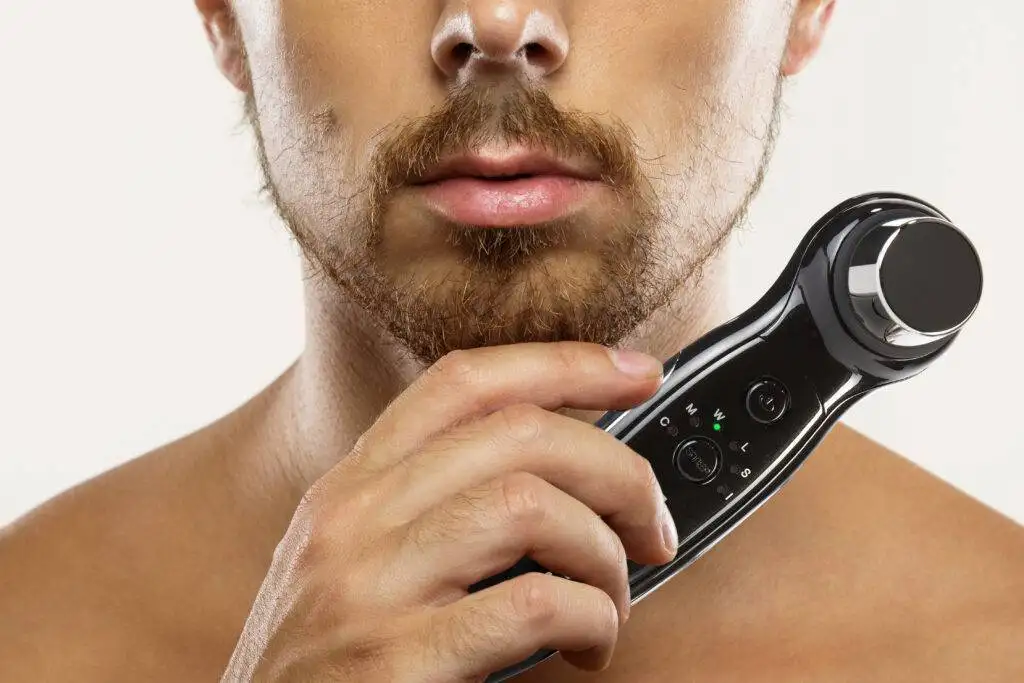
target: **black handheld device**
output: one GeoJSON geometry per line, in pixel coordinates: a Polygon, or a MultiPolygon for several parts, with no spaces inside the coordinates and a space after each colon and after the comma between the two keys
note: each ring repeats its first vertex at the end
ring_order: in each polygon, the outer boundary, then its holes
{"type": "MultiPolygon", "coordinates": [[[[664,382],[655,397],[631,410],[607,413],[597,424],[651,462],[679,531],[680,546],[675,560],[663,566],[629,565],[631,603],[636,604],[704,554],[782,488],[849,407],[878,388],[917,376],[947,350],[979,305],[983,280],[980,258],[968,238],[936,208],[919,199],[896,193],[874,193],[851,198],[828,212],[806,234],[779,278],[756,304],[669,359],[664,366],[664,382]]],[[[523,662],[491,675],[487,683],[506,681],[556,654],[544,649],[523,662]]],[[[525,572],[548,570],[526,557],[509,570],[471,587],[476,591],[525,572]]]]}

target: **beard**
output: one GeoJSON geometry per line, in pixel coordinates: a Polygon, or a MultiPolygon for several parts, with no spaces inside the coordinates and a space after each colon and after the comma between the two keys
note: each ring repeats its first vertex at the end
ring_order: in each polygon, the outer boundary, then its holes
{"type": "Polygon", "coordinates": [[[443,106],[426,116],[381,131],[364,175],[356,182],[342,177],[332,145],[338,123],[330,109],[314,117],[300,144],[303,163],[320,169],[302,190],[323,195],[312,204],[280,189],[260,125],[260,113],[253,95],[246,96],[246,117],[254,132],[265,192],[299,245],[314,277],[339,297],[353,301],[421,363],[428,366],[452,350],[524,342],[584,341],[613,347],[674,298],[682,287],[697,288],[703,267],[713,259],[758,192],[776,139],[781,82],[780,78],[759,167],[738,207],[723,222],[673,214],[680,201],[667,201],[641,169],[641,155],[628,127],[620,122],[605,123],[580,112],[559,110],[545,92],[519,81],[468,85],[452,90],[443,106]],[[535,225],[489,228],[423,218],[396,208],[396,199],[412,180],[434,166],[447,154],[471,150],[494,141],[543,148],[558,156],[584,156],[596,160],[614,197],[614,209],[598,217],[583,213],[535,225]]]}

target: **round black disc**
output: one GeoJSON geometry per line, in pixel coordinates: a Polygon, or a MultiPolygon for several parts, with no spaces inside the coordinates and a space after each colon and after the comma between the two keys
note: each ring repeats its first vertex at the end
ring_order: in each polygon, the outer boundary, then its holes
{"type": "Polygon", "coordinates": [[[904,226],[886,251],[880,267],[880,285],[886,303],[896,316],[911,329],[927,334],[937,334],[957,328],[968,320],[980,301],[983,279],[981,265],[975,249],[960,231],[941,221],[924,220],[904,226]]]}

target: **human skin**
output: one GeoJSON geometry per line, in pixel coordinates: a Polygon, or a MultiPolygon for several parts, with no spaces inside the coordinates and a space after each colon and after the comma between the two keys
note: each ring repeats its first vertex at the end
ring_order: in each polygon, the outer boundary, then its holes
{"type": "Polygon", "coordinates": [[[661,527],[655,492],[623,450],[582,429],[603,411],[642,401],[657,379],[622,375],[603,347],[629,348],[662,361],[721,321],[726,239],[757,189],[770,152],[779,84],[799,73],[815,55],[831,19],[833,2],[746,0],[436,0],[196,0],[218,68],[245,97],[271,199],[304,249],[308,346],[279,379],[231,415],[63,494],[0,533],[0,681],[478,680],[476,670],[540,639],[566,651],[518,680],[537,681],[1024,681],[1024,535],[1020,527],[844,425],[838,426],[786,488],[711,552],[624,616],[620,554],[657,562],[661,527]],[[491,229],[455,225],[429,207],[405,163],[431,164],[452,145],[499,135],[562,147],[598,165],[601,176],[571,218],[491,229]],[[507,592],[487,610],[450,585],[442,592],[429,581],[454,575],[445,559],[488,547],[491,559],[511,550],[467,541],[476,525],[580,571],[580,586],[541,582],[526,602],[507,592]],[[394,540],[402,513],[439,544],[410,548],[394,540]],[[519,514],[502,517],[501,491],[518,490],[519,514]]]}

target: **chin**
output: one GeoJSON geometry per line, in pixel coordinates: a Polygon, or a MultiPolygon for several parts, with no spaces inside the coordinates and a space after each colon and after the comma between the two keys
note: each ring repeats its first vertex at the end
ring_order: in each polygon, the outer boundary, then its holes
{"type": "MultiPolygon", "coordinates": [[[[524,314],[531,310],[543,311],[557,306],[559,302],[584,300],[607,287],[609,274],[599,253],[563,247],[550,248],[516,255],[480,254],[473,249],[449,245],[444,249],[412,259],[391,259],[381,269],[388,282],[387,287],[402,297],[413,297],[441,312],[453,308],[496,312],[515,310],[524,314]]],[[[508,246],[510,252],[518,247],[508,246]]]]}
{"type": "Polygon", "coordinates": [[[429,365],[451,350],[529,342],[581,341],[612,345],[632,331],[658,303],[639,271],[631,274],[625,262],[599,250],[582,250],[561,246],[539,249],[510,258],[479,258],[474,249],[448,244],[447,248],[405,263],[394,261],[379,269],[384,279],[374,289],[364,292],[363,303],[422,361],[429,365]]]}
{"type": "Polygon", "coordinates": [[[503,227],[489,227],[457,222],[423,211],[418,204],[400,201],[388,204],[377,220],[351,223],[327,251],[326,269],[357,303],[423,364],[430,365],[452,350],[528,342],[579,341],[610,345],[620,342],[664,302],[677,273],[665,270],[662,240],[651,218],[633,211],[627,202],[610,211],[584,210],[544,222],[503,227]]]}

